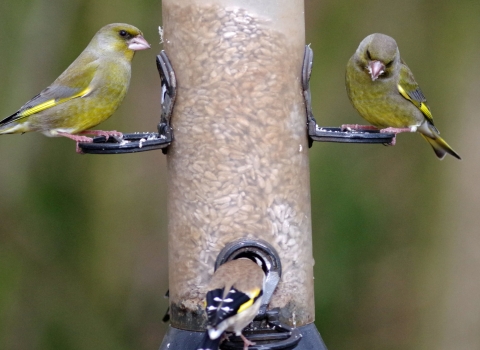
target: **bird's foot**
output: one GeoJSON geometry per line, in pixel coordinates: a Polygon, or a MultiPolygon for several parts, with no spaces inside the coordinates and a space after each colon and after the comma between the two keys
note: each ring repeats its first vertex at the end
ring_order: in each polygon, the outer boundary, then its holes
{"type": "Polygon", "coordinates": [[[393,137],[391,142],[384,145],[390,146],[394,146],[396,143],[396,136],[398,133],[407,132],[412,132],[416,131],[411,128],[396,128],[390,127],[388,128],[382,129],[381,128],[380,133],[387,133],[394,134],[394,137],[393,137]]]}
{"type": "Polygon", "coordinates": [[[92,138],[84,136],[74,135],[69,133],[63,132],[58,132],[57,134],[71,139],[77,142],[92,142],[93,140],[92,138]]]}
{"type": "Polygon", "coordinates": [[[396,134],[406,132],[412,132],[416,131],[411,129],[413,128],[398,128],[388,127],[390,128],[385,128],[380,130],[380,133],[392,133],[396,135],[396,134]]]}
{"type": "Polygon", "coordinates": [[[79,142],[77,142],[76,145],[76,153],[81,154],[83,154],[83,152],[81,148],[79,146],[79,142]]]}
{"type": "Polygon", "coordinates": [[[98,136],[105,136],[108,141],[108,139],[111,135],[112,136],[115,138],[123,138],[123,134],[122,133],[115,130],[110,131],[96,130],[86,130],[79,133],[80,134],[86,134],[98,136]]]}
{"type": "Polygon", "coordinates": [[[363,130],[379,130],[378,128],[372,125],[368,125],[350,124],[344,124],[342,125],[341,126],[341,131],[363,130]]]}
{"type": "Polygon", "coordinates": [[[389,143],[384,143],[385,146],[395,146],[396,142],[396,134],[394,134],[394,135],[391,142],[389,143]]]}
{"type": "Polygon", "coordinates": [[[244,347],[243,350],[248,350],[248,347],[251,345],[256,345],[256,343],[248,340],[243,334],[240,334],[240,336],[242,339],[244,343],[244,347]]]}
{"type": "Polygon", "coordinates": [[[79,145],[80,142],[85,142],[89,143],[93,141],[93,139],[89,137],[84,136],[74,135],[69,133],[63,132],[58,132],[57,134],[71,139],[75,141],[76,141],[76,153],[83,154],[83,153],[79,145]]]}

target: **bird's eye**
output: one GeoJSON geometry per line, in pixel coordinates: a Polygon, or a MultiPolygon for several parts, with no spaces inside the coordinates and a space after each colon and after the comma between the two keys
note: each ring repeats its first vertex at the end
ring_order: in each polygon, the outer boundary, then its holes
{"type": "Polygon", "coordinates": [[[367,56],[369,60],[373,59],[371,57],[371,55],[368,49],[367,52],[367,56]]]}
{"type": "Polygon", "coordinates": [[[124,37],[127,36],[127,32],[124,30],[120,30],[119,32],[120,36],[124,37]]]}
{"type": "Polygon", "coordinates": [[[386,68],[388,68],[392,66],[393,62],[393,60],[385,64],[386,68]]]}

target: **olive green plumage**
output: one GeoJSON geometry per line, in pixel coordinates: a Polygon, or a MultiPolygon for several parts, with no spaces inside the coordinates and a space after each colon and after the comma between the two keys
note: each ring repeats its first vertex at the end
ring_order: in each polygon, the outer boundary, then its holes
{"type": "Polygon", "coordinates": [[[347,64],[346,73],[346,86],[348,95],[354,107],[362,117],[377,128],[394,128],[403,129],[408,128],[412,131],[419,131],[424,138],[428,141],[433,148],[438,158],[442,159],[447,153],[461,160],[459,155],[439,136],[439,131],[434,125],[432,115],[426,103],[426,99],[417,84],[411,71],[401,58],[397,45],[394,39],[386,35],[376,33],[368,36],[361,42],[358,48],[347,64]]]}
{"type": "Polygon", "coordinates": [[[37,131],[49,136],[65,136],[76,139],[72,134],[80,133],[97,125],[111,116],[122,101],[128,89],[131,73],[131,62],[135,51],[150,48],[139,29],[128,24],[114,23],[101,28],[95,35],[89,44],[79,56],[52,84],[29,101],[14,114],[0,122],[0,134],[37,131]]]}

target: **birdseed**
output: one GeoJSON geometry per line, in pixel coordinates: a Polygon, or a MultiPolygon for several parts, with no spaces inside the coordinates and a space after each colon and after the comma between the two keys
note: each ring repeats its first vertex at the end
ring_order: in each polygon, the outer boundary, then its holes
{"type": "MultiPolygon", "coordinates": [[[[280,255],[283,268],[282,278],[270,303],[270,307],[281,307],[282,322],[298,326],[312,322],[314,317],[309,167],[305,109],[301,90],[300,77],[304,45],[273,28],[269,20],[239,8],[223,8],[217,5],[180,5],[164,0],[164,46],[176,73],[178,92],[172,120],[175,138],[168,152],[170,298],[172,307],[172,324],[192,330],[192,314],[203,314],[203,299],[219,252],[228,243],[243,237],[260,238],[272,244],[280,255]]],[[[194,326],[200,330],[204,325],[202,319],[194,326]]]]}

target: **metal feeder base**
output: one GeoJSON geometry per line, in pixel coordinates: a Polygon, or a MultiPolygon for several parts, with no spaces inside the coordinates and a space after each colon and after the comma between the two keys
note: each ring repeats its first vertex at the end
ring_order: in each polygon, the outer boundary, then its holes
{"type": "Polygon", "coordinates": [[[172,143],[172,133],[161,134],[153,132],[137,132],[135,133],[124,134],[122,140],[117,140],[113,137],[109,137],[108,139],[104,136],[94,137],[93,142],[85,143],[79,143],[79,146],[83,153],[88,154],[115,154],[134,153],[166,148],[172,143]]]}
{"type": "Polygon", "coordinates": [[[389,144],[394,140],[395,135],[391,133],[382,133],[378,130],[359,131],[355,130],[349,131],[342,131],[341,128],[333,127],[323,127],[315,126],[315,133],[309,133],[309,135],[313,141],[326,142],[355,143],[366,143],[373,144],[377,143],[384,144],[389,144]]]}

